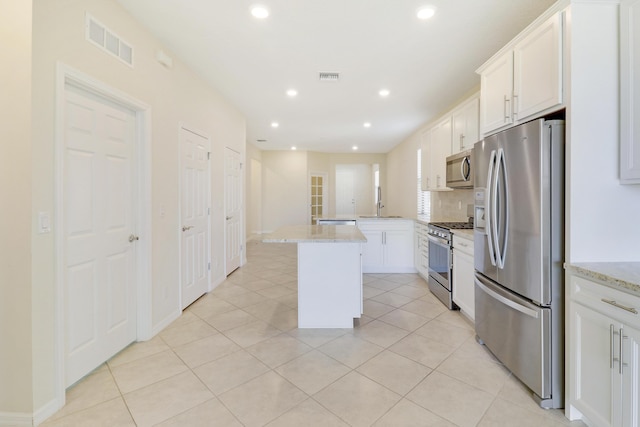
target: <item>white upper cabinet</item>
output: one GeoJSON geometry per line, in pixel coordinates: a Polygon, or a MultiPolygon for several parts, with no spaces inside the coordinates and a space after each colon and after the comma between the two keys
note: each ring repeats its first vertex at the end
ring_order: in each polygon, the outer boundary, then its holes
{"type": "Polygon", "coordinates": [[[620,42],[621,78],[620,84],[621,92],[621,118],[620,175],[621,182],[627,184],[640,184],[640,42],[640,0],[622,0],[620,7],[620,42]]]}
{"type": "Polygon", "coordinates": [[[421,181],[422,191],[429,191],[431,186],[430,178],[431,166],[431,139],[432,133],[431,129],[427,129],[421,133],[421,181]]]}
{"type": "Polygon", "coordinates": [[[562,103],[562,14],[558,13],[538,27],[514,47],[514,67],[513,114],[514,120],[524,120],[542,111],[562,103]]]}
{"type": "Polygon", "coordinates": [[[513,74],[513,51],[508,51],[487,66],[481,73],[481,129],[483,134],[487,134],[491,131],[512,123],[512,116],[511,112],[512,108],[513,74]]]}
{"type": "Polygon", "coordinates": [[[421,158],[422,191],[446,191],[451,189],[446,186],[446,158],[451,155],[470,148],[480,139],[479,124],[479,94],[475,94],[458,105],[452,110],[443,115],[428,128],[421,133],[421,158]]]}
{"type": "Polygon", "coordinates": [[[530,119],[542,112],[552,111],[554,107],[561,105],[563,101],[562,71],[562,31],[563,13],[557,13],[522,37],[509,49],[484,65],[478,71],[481,75],[481,131],[485,135],[506,126],[530,119]]]}
{"type": "Polygon", "coordinates": [[[452,136],[452,154],[473,148],[473,146],[479,139],[479,97],[475,96],[472,99],[463,104],[452,113],[452,125],[453,129],[452,136]]]}

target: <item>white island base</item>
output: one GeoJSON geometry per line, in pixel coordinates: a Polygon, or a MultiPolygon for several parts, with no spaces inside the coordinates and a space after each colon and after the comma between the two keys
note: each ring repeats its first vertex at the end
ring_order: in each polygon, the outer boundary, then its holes
{"type": "Polygon", "coordinates": [[[297,226],[283,227],[262,240],[267,243],[298,243],[298,328],[354,328],[354,318],[360,318],[363,311],[362,278],[362,244],[367,240],[355,225],[318,225],[316,226],[297,226]]]}
{"type": "Polygon", "coordinates": [[[353,328],[354,318],[360,318],[362,311],[362,300],[361,243],[298,243],[298,328],[353,328]]]}

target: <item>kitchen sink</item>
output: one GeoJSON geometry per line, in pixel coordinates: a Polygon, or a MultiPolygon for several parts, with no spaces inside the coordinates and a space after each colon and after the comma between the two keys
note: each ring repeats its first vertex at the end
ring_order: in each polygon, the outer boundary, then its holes
{"type": "Polygon", "coordinates": [[[358,217],[363,218],[375,218],[386,219],[399,218],[403,218],[400,216],[386,216],[368,215],[361,215],[358,217]]]}

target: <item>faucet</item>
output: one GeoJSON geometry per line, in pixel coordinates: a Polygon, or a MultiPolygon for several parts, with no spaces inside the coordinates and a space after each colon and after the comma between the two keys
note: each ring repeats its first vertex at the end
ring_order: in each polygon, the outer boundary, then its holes
{"type": "Polygon", "coordinates": [[[381,215],[381,209],[385,207],[384,206],[382,203],[381,196],[381,188],[379,185],[377,188],[377,212],[376,216],[380,217],[381,215]]]}

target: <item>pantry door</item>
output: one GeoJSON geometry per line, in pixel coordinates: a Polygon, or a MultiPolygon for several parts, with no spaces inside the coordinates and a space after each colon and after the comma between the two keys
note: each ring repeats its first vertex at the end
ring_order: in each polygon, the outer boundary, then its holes
{"type": "Polygon", "coordinates": [[[180,227],[181,243],[181,304],[183,309],[192,303],[198,298],[208,291],[209,283],[210,258],[209,254],[210,182],[209,166],[210,162],[210,140],[192,131],[182,127],[180,131],[181,159],[181,223],[180,227]]]}
{"type": "Polygon", "coordinates": [[[136,314],[137,270],[135,252],[137,240],[135,217],[138,190],[135,172],[136,112],[68,84],[65,88],[64,123],[64,152],[62,160],[62,203],[64,286],[65,359],[65,388],[71,385],[121,350],[136,339],[136,314]]]}
{"type": "Polygon", "coordinates": [[[231,274],[236,268],[240,267],[243,247],[242,236],[242,165],[239,153],[229,148],[225,148],[225,217],[226,263],[225,267],[226,275],[231,274]]]}
{"type": "Polygon", "coordinates": [[[317,225],[317,218],[328,215],[327,202],[328,197],[327,190],[328,173],[318,173],[312,172],[310,175],[310,225],[317,225]]]}

